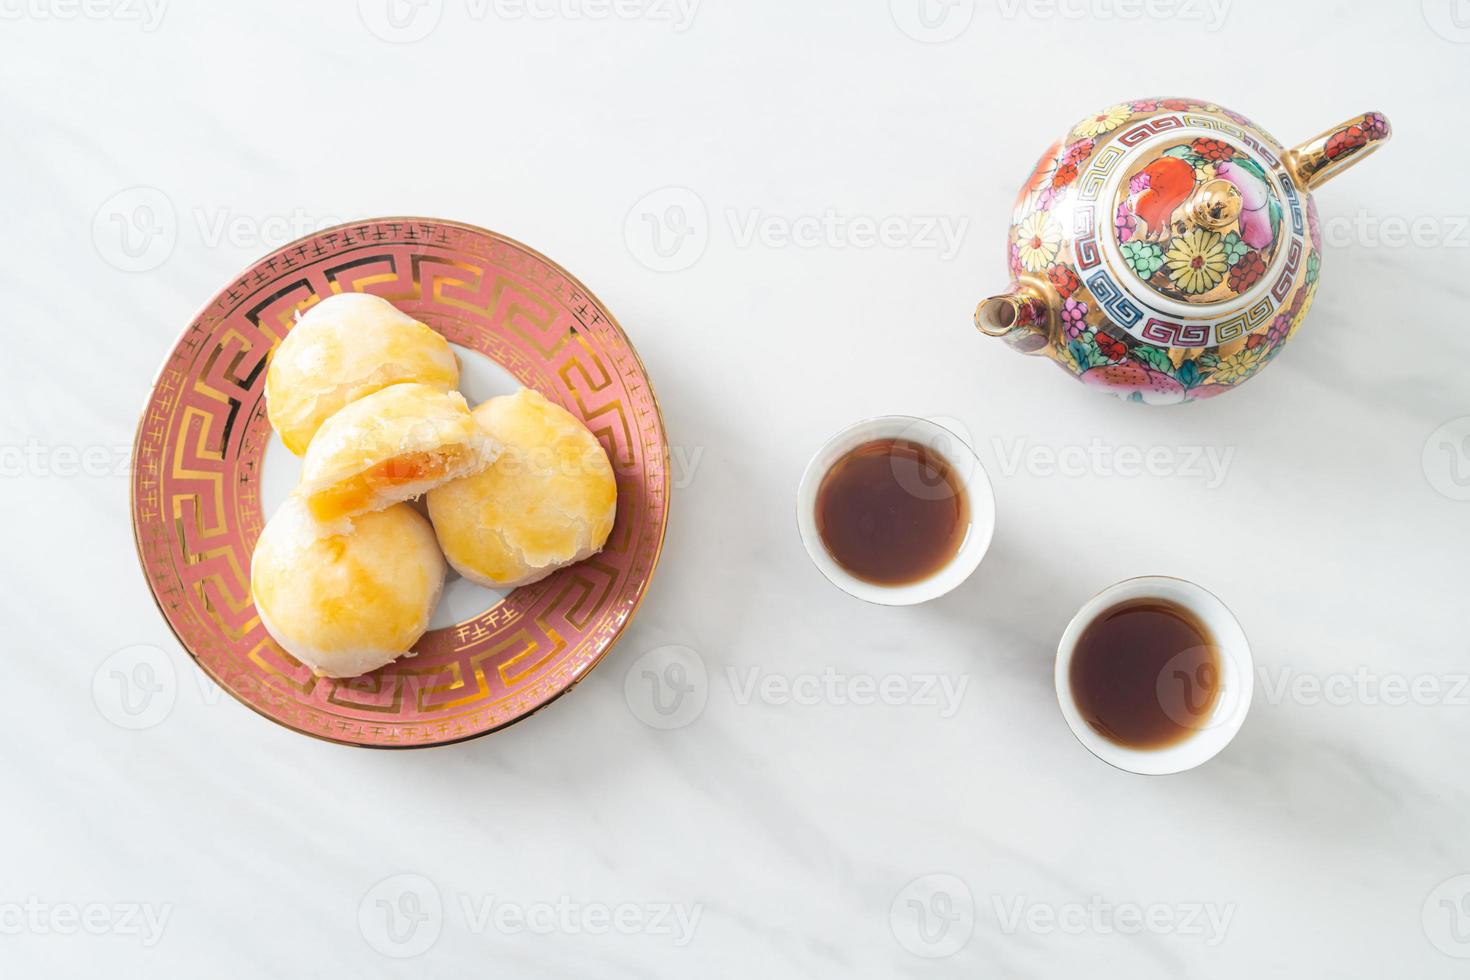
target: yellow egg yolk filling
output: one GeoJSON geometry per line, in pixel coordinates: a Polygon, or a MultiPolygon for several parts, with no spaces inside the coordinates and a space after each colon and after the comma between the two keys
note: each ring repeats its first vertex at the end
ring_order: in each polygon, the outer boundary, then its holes
{"type": "Polygon", "coordinates": [[[317,521],[327,523],[354,516],[384,505],[377,499],[381,493],[405,486],[443,479],[462,454],[455,452],[412,453],[394,457],[309,496],[306,501],[309,511],[317,521]]]}

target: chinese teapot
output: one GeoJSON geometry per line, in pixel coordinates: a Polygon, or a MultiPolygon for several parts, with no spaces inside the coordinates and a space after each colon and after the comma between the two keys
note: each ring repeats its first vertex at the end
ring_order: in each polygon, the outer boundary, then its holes
{"type": "Polygon", "coordinates": [[[1317,287],[1321,233],[1311,191],[1373,151],[1390,137],[1390,125],[1380,112],[1365,113],[1289,150],[1245,117],[1217,105],[1190,99],[1147,99],[1113,105],[1081,121],[1045,152],[1018,196],[1008,241],[1009,291],[982,301],[974,314],[977,328],[1023,352],[1049,356],[1084,383],[1135,401],[1160,405],[1211,397],[1241,385],[1273,359],[1303,320],[1317,287]]]}

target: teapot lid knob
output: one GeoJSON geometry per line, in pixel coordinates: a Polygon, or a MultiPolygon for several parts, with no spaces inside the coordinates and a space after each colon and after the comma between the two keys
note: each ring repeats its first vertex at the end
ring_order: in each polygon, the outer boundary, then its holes
{"type": "Polygon", "coordinates": [[[1238,220],[1242,207],[1240,191],[1227,180],[1216,178],[1202,183],[1195,192],[1191,208],[1191,216],[1195,224],[1213,231],[1219,231],[1227,228],[1238,220]]]}

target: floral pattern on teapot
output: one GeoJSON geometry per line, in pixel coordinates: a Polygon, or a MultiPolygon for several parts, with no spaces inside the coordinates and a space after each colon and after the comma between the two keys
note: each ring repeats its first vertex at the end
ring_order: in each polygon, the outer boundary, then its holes
{"type": "Polygon", "coordinates": [[[1081,121],[1044,154],[1018,196],[1008,242],[1012,292],[981,303],[976,324],[1025,352],[1046,354],[1085,383],[1135,401],[1161,405],[1211,397],[1239,386],[1271,362],[1295,333],[1314,298],[1320,271],[1318,215],[1308,188],[1345,167],[1345,157],[1388,136],[1388,125],[1379,113],[1367,113],[1290,152],[1248,119],[1212,103],[1183,99],[1148,99],[1113,105],[1081,121]]]}
{"type": "Polygon", "coordinates": [[[1215,302],[1235,299],[1263,278],[1281,240],[1282,205],[1262,167],[1249,157],[1236,155],[1233,145],[1211,137],[1198,137],[1191,141],[1173,144],[1135,164],[1118,190],[1113,229],[1126,264],[1142,281],[1163,295],[1190,302],[1215,302]],[[1195,195],[1204,195],[1205,215],[1175,214],[1195,195]]]}

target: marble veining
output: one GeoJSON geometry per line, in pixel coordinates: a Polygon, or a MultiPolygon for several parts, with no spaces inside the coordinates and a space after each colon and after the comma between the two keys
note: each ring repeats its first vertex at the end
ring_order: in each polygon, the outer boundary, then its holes
{"type": "Polygon", "coordinates": [[[780,3],[340,0],[324,4],[29,0],[3,8],[0,105],[10,123],[1,240],[8,373],[0,404],[7,684],[6,806],[0,810],[0,974],[7,976],[1004,977],[1463,977],[1470,954],[1470,662],[1463,612],[1470,527],[1470,337],[1462,323],[1470,244],[1460,167],[1470,145],[1456,113],[1470,53],[1449,1],[1317,9],[1258,0],[1152,5],[1137,17],[1104,3],[780,3]],[[674,498],[662,565],[633,627],[587,681],[531,719],[482,740],[423,753],[357,751],[302,738],[256,717],[204,679],[172,639],[138,572],[128,521],[126,455],[149,382],[176,335],[215,290],[262,253],[325,224],[382,214],[434,214],[497,229],[546,253],[581,277],[619,318],[648,364],[670,432],[674,498]],[[1395,140],[1319,197],[1326,244],[1314,312],[1289,349],[1243,393],[1181,408],[1140,409],[1099,395],[974,333],[973,303],[992,288],[1015,179],[1062,125],[1099,104],[1177,91],[1227,101],[1291,144],[1369,107],[1390,116],[1395,140]],[[1055,641],[1077,606],[1113,580],[1151,572],[1197,580],[1229,604],[1250,638],[1257,668],[1254,706],[1237,740],[1204,768],[1169,778],[1129,777],[1093,759],[1067,732],[1050,686],[1055,641]],[[996,485],[996,540],[976,576],[948,597],[912,609],[870,607],[833,589],[806,559],[791,514],[808,453],[853,419],[896,412],[942,418],[968,436],[996,485]],[[1216,52],[1211,71],[1184,72],[1161,51],[1216,52]]]}

